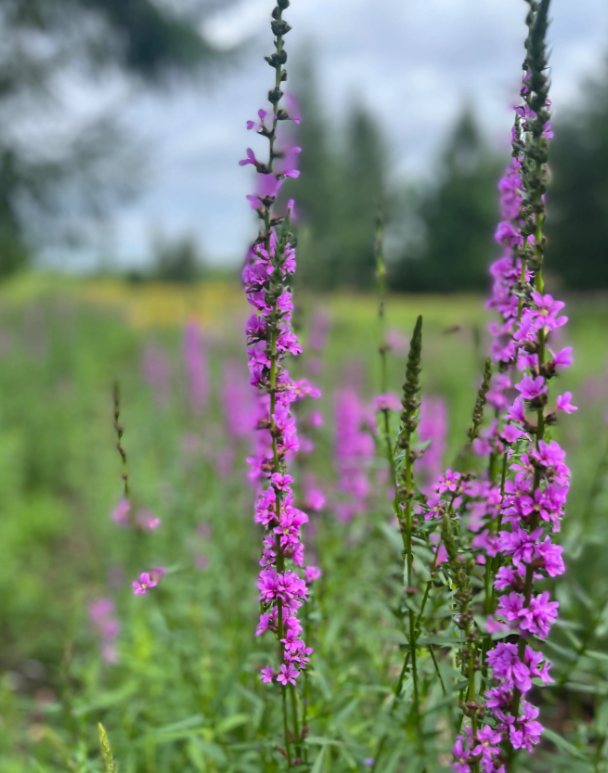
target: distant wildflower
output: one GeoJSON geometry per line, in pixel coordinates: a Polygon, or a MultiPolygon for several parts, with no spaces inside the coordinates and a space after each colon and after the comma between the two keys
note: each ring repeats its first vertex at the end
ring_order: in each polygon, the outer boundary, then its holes
{"type": "Polygon", "coordinates": [[[135,519],[138,526],[144,530],[151,531],[155,530],[161,524],[160,518],[156,517],[150,510],[144,509],[140,509],[136,512],[135,519]]]}
{"type": "Polygon", "coordinates": [[[167,571],[163,568],[155,568],[147,572],[141,573],[138,581],[133,581],[132,585],[134,593],[137,595],[143,595],[151,588],[155,587],[160,579],[167,571]]]}
{"type": "MultiPolygon", "coordinates": [[[[247,321],[245,330],[251,384],[258,392],[254,424],[256,428],[256,449],[247,460],[251,468],[249,478],[258,488],[254,519],[265,530],[258,582],[262,612],[256,635],[272,630],[281,642],[282,662],[278,672],[268,666],[261,671],[261,680],[267,684],[275,680],[285,686],[294,685],[302,670],[306,668],[312,651],[300,637],[302,629],[297,617],[298,609],[308,597],[307,583],[297,574],[304,561],[304,547],[301,540],[301,528],[308,520],[308,515],[294,506],[293,480],[287,469],[290,461],[302,447],[291,405],[295,401],[320,396],[320,391],[304,379],[293,381],[285,366],[286,357],[299,355],[302,349],[292,325],[293,301],[289,283],[296,269],[295,241],[290,229],[294,202],[289,202],[284,216],[274,210],[276,198],[286,178],[297,178],[300,149],[285,132],[278,131],[281,122],[288,120],[299,122],[300,117],[294,100],[286,99],[285,108],[280,106],[283,94],[278,85],[268,95],[272,109],[258,111],[259,121],[247,121],[247,127],[269,140],[268,162],[261,161],[250,147],[239,165],[254,167],[257,173],[256,189],[247,198],[263,222],[263,229],[249,251],[242,274],[247,300],[255,312],[247,321]]],[[[280,0],[273,12],[272,30],[275,36],[275,53],[266,60],[276,70],[277,84],[285,81],[283,37],[291,28],[282,19],[282,12],[290,3],[280,0]]],[[[286,747],[289,748],[289,735],[286,731],[286,747]]]]}
{"type": "Polygon", "coordinates": [[[126,498],[122,498],[112,512],[111,517],[114,522],[120,525],[127,525],[130,523],[129,519],[129,515],[131,511],[131,504],[126,498]]]}
{"type": "Polygon", "coordinates": [[[110,599],[104,598],[95,600],[90,603],[88,608],[90,621],[101,640],[101,651],[102,659],[107,663],[113,665],[118,661],[118,652],[116,647],[116,643],[120,630],[120,623],[115,614],[115,607],[114,602],[110,599]]]}
{"type": "Polygon", "coordinates": [[[142,367],[144,378],[153,390],[154,398],[158,405],[165,406],[170,401],[171,395],[171,370],[169,362],[164,352],[155,343],[150,343],[146,345],[144,352],[142,367]]]}
{"type": "Polygon", "coordinates": [[[194,413],[200,412],[207,404],[209,395],[209,384],[207,368],[207,361],[203,337],[199,325],[195,319],[191,319],[186,326],[184,331],[183,350],[187,372],[190,407],[194,413]]]}

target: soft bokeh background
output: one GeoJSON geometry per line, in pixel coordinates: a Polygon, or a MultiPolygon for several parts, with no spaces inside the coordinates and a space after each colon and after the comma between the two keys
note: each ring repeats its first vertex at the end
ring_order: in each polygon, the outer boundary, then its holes
{"type": "MultiPolygon", "coordinates": [[[[242,330],[248,312],[237,273],[257,224],[245,198],[253,179],[236,162],[257,139],[245,130],[269,87],[269,1],[7,0],[0,8],[0,512],[0,768],[9,772],[101,771],[95,727],[105,723],[123,772],[278,771],[276,706],[256,677],[270,650],[254,639],[259,534],[251,522],[253,492],[244,463],[253,443],[252,396],[247,381],[242,330]],[[110,517],[122,491],[112,412],[112,386],[119,380],[133,500],[141,519],[160,518],[158,530],[120,528],[110,517]],[[155,593],[134,598],[129,583],[151,565],[169,569],[155,593]]],[[[294,0],[288,16],[291,87],[301,106],[302,177],[289,186],[298,203],[297,325],[306,353],[289,368],[322,386],[321,428],[311,420],[312,405],[303,407],[298,420],[315,448],[296,461],[300,497],[316,486],[326,498],[305,540],[324,573],[309,620],[316,649],[311,710],[316,770],[360,770],[386,728],[380,708],[399,669],[401,632],[391,609],[401,590],[399,547],[390,528],[382,459],[374,456],[372,397],[379,389],[377,298],[374,293],[373,224],[379,207],[384,214],[390,289],[386,312],[393,348],[389,357],[391,390],[399,392],[409,336],[417,313],[425,315],[422,394],[448,416],[442,464],[459,464],[485,353],[487,266],[497,253],[492,237],[498,215],[496,183],[504,166],[521,63],[525,5],[519,0],[294,0]],[[369,493],[350,522],[335,517],[351,505],[340,491],[335,454],[338,410],[346,392],[365,451],[359,460],[369,480],[369,493]]],[[[542,719],[554,734],[527,770],[605,771],[608,721],[606,651],[608,585],[605,574],[608,371],[608,7],[600,0],[553,0],[550,38],[555,112],[547,285],[567,301],[571,322],[559,345],[575,346],[575,366],[560,385],[580,408],[557,429],[574,473],[563,539],[570,571],[555,587],[564,622],[547,646],[558,684],[542,693],[542,719]]],[[[413,729],[397,717],[391,729],[386,771],[404,770],[413,729]]],[[[428,738],[438,745],[437,770],[445,769],[450,737],[434,725],[442,695],[429,697],[428,738]]]]}
{"type": "MultiPolygon", "coordinates": [[[[267,20],[272,0],[157,2],[12,0],[2,10],[6,44],[1,65],[5,85],[0,102],[2,162],[0,224],[39,264],[68,270],[149,271],[154,255],[187,242],[206,264],[222,269],[238,266],[254,225],[243,200],[251,181],[236,162],[254,139],[245,132],[245,120],[254,116],[267,89],[267,20]]],[[[314,245],[320,244],[324,261],[336,261],[327,232],[347,230],[370,201],[348,195],[352,178],[373,197],[381,193],[392,200],[390,255],[398,263],[393,279],[397,289],[458,289],[451,283],[435,288],[424,270],[403,270],[405,258],[440,260],[449,247],[465,287],[482,286],[496,209],[486,200],[507,153],[512,104],[517,95],[525,4],[519,0],[434,0],[425,3],[390,0],[308,0],[291,6],[290,60],[291,88],[306,103],[302,141],[307,179],[299,194],[314,245]],[[432,211],[446,228],[446,244],[427,235],[436,230],[432,211]],[[463,213],[456,204],[461,192],[471,200],[463,213]],[[332,222],[325,222],[317,210],[330,208],[332,222]],[[456,232],[451,221],[464,219],[456,232]]],[[[582,259],[597,263],[603,254],[606,150],[608,10],[602,0],[554,0],[550,36],[555,124],[558,130],[554,153],[554,221],[560,216],[561,230],[556,234],[554,270],[574,284],[585,285],[582,259]],[[581,190],[598,188],[591,207],[581,190]],[[577,272],[570,269],[576,247],[577,272]]],[[[367,279],[337,270],[336,283],[366,286],[367,279]]]]}

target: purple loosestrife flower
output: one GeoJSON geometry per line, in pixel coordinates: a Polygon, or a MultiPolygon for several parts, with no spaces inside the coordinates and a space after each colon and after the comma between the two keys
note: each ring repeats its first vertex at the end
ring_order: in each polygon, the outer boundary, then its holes
{"type": "Polygon", "coordinates": [[[328,332],[330,327],[330,318],[327,313],[320,309],[316,309],[311,318],[310,325],[310,331],[308,343],[308,349],[312,351],[320,353],[324,350],[326,344],[328,332]]]}
{"type": "MultiPolygon", "coordinates": [[[[222,401],[226,426],[230,437],[236,440],[249,439],[257,421],[257,415],[253,391],[243,373],[240,361],[229,360],[224,363],[223,377],[222,401]]],[[[254,315],[255,320],[262,319],[254,315]]]]}
{"type": "Polygon", "coordinates": [[[157,529],[161,522],[160,518],[157,517],[149,510],[141,508],[137,511],[135,517],[135,521],[138,527],[145,531],[153,531],[157,529]]]}
{"type": "Polygon", "coordinates": [[[415,462],[415,470],[422,473],[428,484],[422,489],[428,494],[429,482],[437,480],[443,468],[443,459],[446,449],[447,427],[447,409],[444,399],[437,397],[421,397],[420,419],[418,430],[418,438],[422,443],[429,444],[421,457],[415,462]]]}
{"type": "Polygon", "coordinates": [[[489,493],[497,487],[501,494],[486,514],[478,513],[475,520],[482,527],[473,540],[473,548],[485,551],[487,631],[497,634],[518,634],[518,643],[496,641],[485,657],[493,685],[486,693],[486,712],[493,724],[477,727],[475,742],[463,737],[458,749],[454,748],[456,765],[495,770],[499,756],[497,741],[504,740],[514,748],[532,751],[542,732],[537,710],[523,696],[531,689],[533,677],[550,683],[548,662],[534,648],[534,637],[545,638],[557,616],[559,603],[551,600],[549,592],[534,593],[534,581],[563,573],[562,547],[553,544],[548,529],[558,531],[570,483],[564,452],[556,442],[545,440],[545,427],[557,420],[557,411],[573,412],[570,392],[557,397],[557,409],[547,410],[551,380],[573,362],[570,347],[553,355],[550,338],[567,323],[567,317],[561,314],[564,304],[544,292],[542,273],[544,246],[543,232],[546,165],[550,127],[547,70],[544,39],[547,23],[547,0],[531,5],[527,20],[529,33],[521,96],[524,103],[516,108],[512,161],[500,184],[502,221],[495,235],[505,251],[490,269],[495,282],[488,306],[500,313],[501,322],[491,324],[492,357],[498,369],[491,382],[488,400],[496,414],[485,443],[477,443],[476,450],[488,459],[489,493]]]}
{"type": "MultiPolygon", "coordinates": [[[[255,193],[247,197],[262,222],[262,230],[249,252],[243,272],[243,281],[248,301],[255,311],[246,324],[247,351],[249,359],[250,383],[258,392],[256,427],[256,450],[247,460],[251,467],[250,479],[258,486],[254,520],[265,528],[258,584],[262,611],[256,635],[272,631],[280,642],[282,660],[278,672],[270,666],[262,669],[261,680],[267,683],[278,682],[284,687],[295,685],[301,671],[307,667],[312,649],[300,638],[302,629],[298,621],[298,609],[308,598],[307,580],[301,579],[296,569],[304,565],[304,549],[301,539],[301,529],[309,517],[293,505],[293,480],[287,465],[301,446],[291,405],[297,400],[320,396],[320,392],[304,380],[294,383],[285,366],[286,357],[299,355],[302,350],[292,326],[293,302],[289,282],[296,269],[296,255],[290,228],[293,206],[291,201],[284,216],[275,211],[276,198],[286,177],[298,178],[297,164],[300,151],[281,128],[284,121],[300,121],[300,116],[293,100],[287,100],[285,109],[280,106],[283,95],[280,86],[286,79],[283,37],[291,28],[282,19],[282,11],[289,6],[288,0],[278,0],[272,22],[276,53],[265,59],[276,71],[276,86],[268,95],[272,109],[258,111],[259,122],[249,121],[246,127],[269,141],[269,160],[265,164],[250,147],[240,166],[253,166],[257,173],[255,193]]],[[[286,737],[287,758],[291,759],[289,733],[286,737]]],[[[314,579],[308,571],[308,581],[314,579]]]]}
{"type": "Polygon", "coordinates": [[[370,493],[371,487],[368,475],[368,469],[375,452],[373,438],[362,429],[366,419],[366,413],[355,390],[350,388],[340,390],[336,393],[335,412],[335,463],[339,478],[338,488],[341,493],[348,496],[349,501],[343,503],[349,506],[342,510],[341,520],[350,520],[354,515],[364,512],[366,500],[370,493]]]}
{"type": "Polygon", "coordinates": [[[112,665],[118,662],[118,652],[116,647],[116,643],[120,630],[120,623],[115,614],[115,607],[114,602],[110,599],[97,599],[90,603],[88,609],[90,622],[101,641],[101,654],[103,662],[112,665]]]}
{"type": "Polygon", "coordinates": [[[400,411],[402,408],[400,399],[395,393],[386,393],[375,397],[374,402],[374,409],[376,412],[381,411],[400,411]]]}
{"type": "Polygon", "coordinates": [[[557,408],[567,413],[571,413],[579,409],[571,403],[572,396],[571,392],[567,392],[562,395],[559,395],[556,400],[557,408]]]}
{"type": "Polygon", "coordinates": [[[200,327],[195,319],[191,319],[187,324],[184,331],[183,352],[187,372],[190,407],[193,413],[197,413],[206,407],[209,395],[209,385],[206,353],[203,338],[200,327]]]}
{"type": "Polygon", "coordinates": [[[151,577],[150,573],[145,572],[140,574],[139,581],[133,581],[132,585],[135,595],[142,595],[146,593],[148,589],[156,586],[156,581],[151,577]]]}
{"type": "Polygon", "coordinates": [[[171,398],[171,370],[169,362],[164,352],[155,343],[149,343],[145,348],[143,356],[142,367],[143,375],[146,381],[152,389],[156,403],[160,406],[166,406],[169,402],[171,398]]]}
{"type": "Polygon", "coordinates": [[[322,511],[325,505],[326,500],[325,496],[316,483],[315,476],[309,472],[304,474],[303,479],[303,497],[305,505],[307,508],[315,512],[322,511]]]}
{"type": "Polygon", "coordinates": [[[118,524],[124,526],[129,525],[130,522],[129,515],[131,511],[131,504],[126,498],[122,498],[112,512],[111,516],[113,521],[118,524]]]}
{"type": "Polygon", "coordinates": [[[305,567],[305,578],[307,583],[310,584],[318,579],[323,575],[320,569],[313,565],[305,567]]]}
{"type": "Polygon", "coordinates": [[[131,502],[127,499],[123,497],[119,502],[112,512],[111,516],[113,521],[119,525],[139,529],[143,531],[153,531],[157,529],[162,521],[157,517],[149,510],[144,508],[138,508],[133,515],[133,508],[131,502]]]}
{"type": "Polygon", "coordinates": [[[137,595],[143,595],[151,588],[156,587],[160,578],[166,574],[166,570],[163,568],[155,568],[147,572],[141,573],[138,581],[133,581],[132,585],[134,593],[137,595]]]}

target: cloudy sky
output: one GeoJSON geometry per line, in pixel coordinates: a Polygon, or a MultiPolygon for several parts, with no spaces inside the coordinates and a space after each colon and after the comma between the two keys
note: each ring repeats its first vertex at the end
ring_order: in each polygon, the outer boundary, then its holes
{"type": "MultiPolygon", "coordinates": [[[[427,175],[433,159],[465,100],[474,104],[479,118],[497,147],[506,146],[512,120],[509,107],[515,97],[523,50],[525,3],[521,0],[294,0],[286,16],[293,28],[287,40],[294,59],[299,49],[312,43],[316,50],[324,106],[339,118],[354,100],[364,101],[379,118],[390,145],[395,177],[427,175]]],[[[124,114],[151,153],[146,193],[115,217],[103,240],[103,249],[116,255],[122,264],[139,264],[146,259],[153,229],[171,237],[191,232],[199,241],[205,254],[216,263],[238,262],[256,226],[244,198],[251,183],[251,173],[236,164],[252,137],[245,130],[245,120],[255,116],[269,87],[271,72],[261,57],[270,51],[269,16],[274,0],[244,0],[213,19],[206,32],[225,48],[250,39],[250,52],[242,67],[229,73],[213,88],[183,90],[173,96],[134,99],[124,114]]],[[[554,107],[557,114],[577,99],[582,79],[596,68],[608,46],[608,3],[603,0],[553,0],[550,36],[554,107]]],[[[100,246],[87,255],[90,262],[99,254],[100,246]]]]}

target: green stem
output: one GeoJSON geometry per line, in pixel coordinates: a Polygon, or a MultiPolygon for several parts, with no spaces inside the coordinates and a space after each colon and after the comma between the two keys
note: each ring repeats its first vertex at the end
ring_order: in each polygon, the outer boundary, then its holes
{"type": "MultiPolygon", "coordinates": [[[[398,681],[394,689],[394,698],[389,713],[389,717],[392,716],[397,706],[399,705],[402,687],[409,662],[409,652],[404,659],[404,661],[398,681]]],[[[374,757],[374,762],[372,767],[370,773],[374,773],[388,737],[388,733],[385,733],[381,738],[374,757]]]]}
{"type": "Polygon", "coordinates": [[[294,685],[289,685],[289,689],[291,700],[294,727],[294,731],[296,748],[296,753],[299,758],[301,755],[301,740],[299,731],[296,693],[294,685]]]}
{"type": "Polygon", "coordinates": [[[288,718],[286,699],[286,686],[282,684],[282,697],[283,717],[284,733],[286,750],[287,760],[287,767],[291,767],[292,759],[291,749],[289,737],[288,718]]]}

